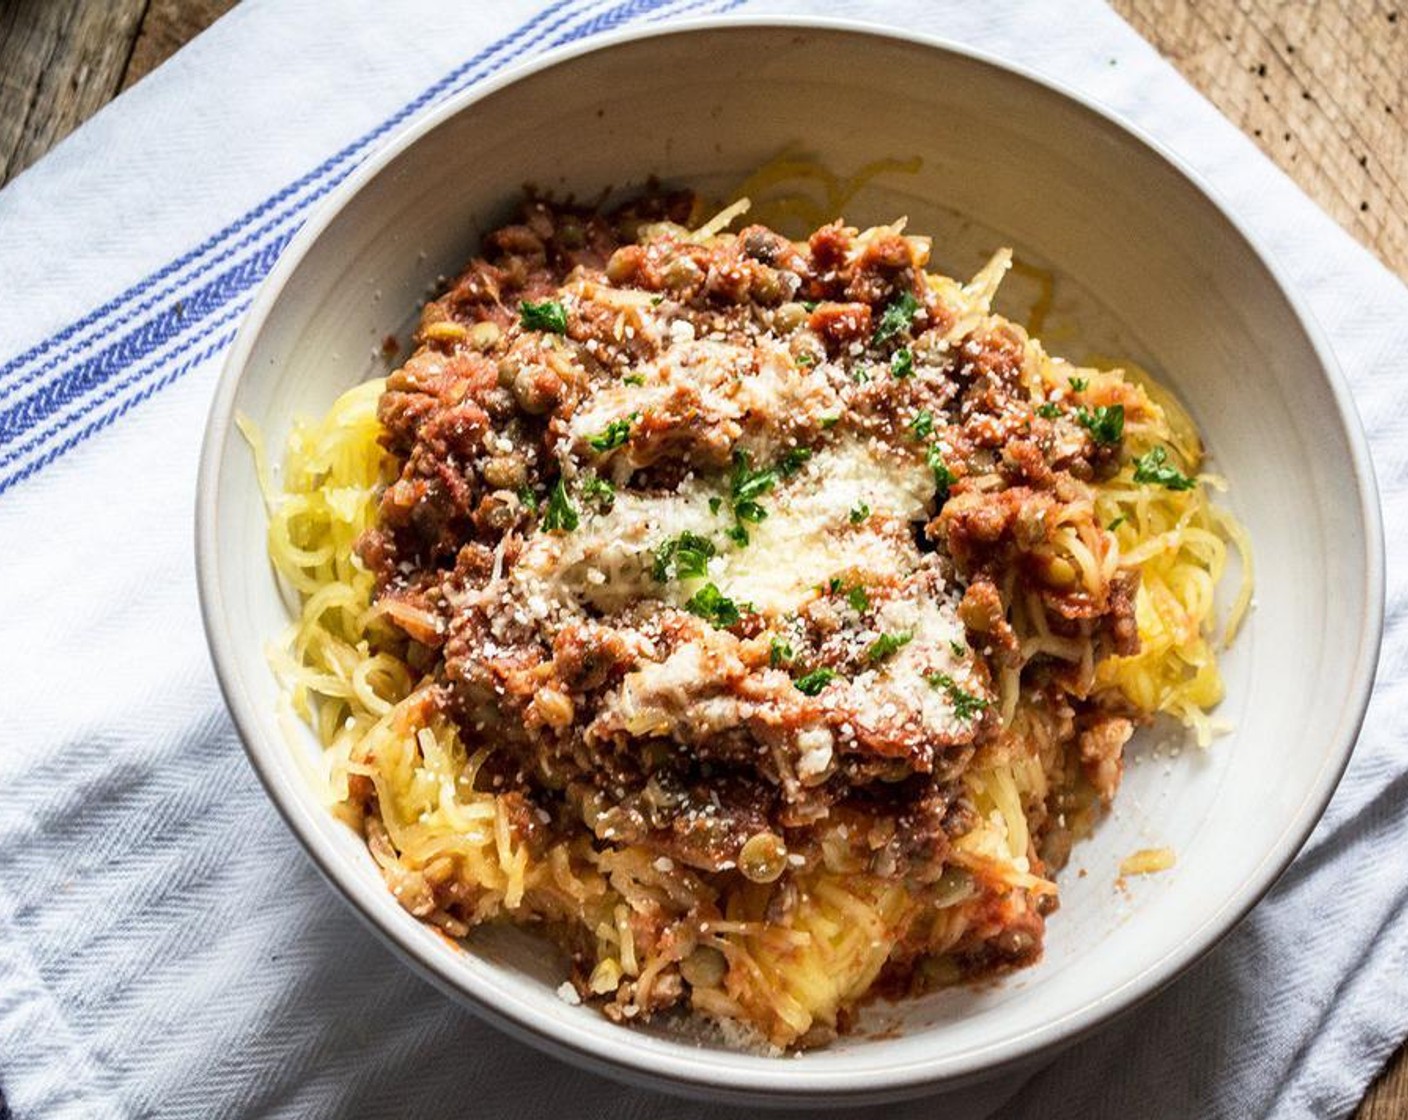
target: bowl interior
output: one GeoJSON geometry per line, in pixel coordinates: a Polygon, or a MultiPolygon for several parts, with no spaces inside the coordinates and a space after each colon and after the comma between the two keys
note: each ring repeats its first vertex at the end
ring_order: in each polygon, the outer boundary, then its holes
{"type": "MultiPolygon", "coordinates": [[[[1375,629],[1368,486],[1338,398],[1306,329],[1261,260],[1214,204],[1145,144],[1085,106],[1009,70],[926,44],[835,28],[710,27],[623,42],[567,60],[446,113],[338,196],[343,204],[304,233],[255,306],[217,403],[202,499],[202,586],[221,676],[258,769],[319,863],[375,922],[443,981],[580,1055],[596,1055],[652,1076],[756,1092],[886,1092],[979,1070],[1061,1040],[1162,982],[1226,929],[1269,883],[1318,815],[1348,753],[1367,672],[1364,634],[1375,629]],[[727,200],[746,176],[786,150],[800,151],[845,178],[878,159],[915,160],[869,179],[842,208],[851,225],[908,217],[911,231],[933,233],[936,265],[964,276],[1001,244],[1054,279],[1054,304],[1043,334],[1056,354],[1132,359],[1157,372],[1193,412],[1257,551],[1256,609],[1224,663],[1229,695],[1217,714],[1234,728],[1203,753],[1160,731],[1143,734],[1113,816],[1072,857],[1042,963],[1003,982],[870,1009],[860,1031],[827,1050],[780,1063],[657,1032],[628,1031],[554,997],[562,966],[541,941],[509,930],[479,938],[472,954],[453,950],[396,907],[360,843],[320,806],[302,768],[313,739],[291,746],[280,729],[265,647],[287,621],[287,608],[265,558],[264,516],[250,454],[227,420],[232,409],[252,417],[276,450],[294,416],[319,414],[343,388],[386,368],[374,354],[382,337],[403,330],[435,277],[454,273],[509,210],[522,183],[581,196],[639,185],[649,174],[727,200]],[[1175,847],[1177,868],[1116,889],[1117,863],[1135,848],[1175,847]]],[[[999,306],[1021,320],[1039,293],[1040,276],[1013,276],[999,306]]]]}

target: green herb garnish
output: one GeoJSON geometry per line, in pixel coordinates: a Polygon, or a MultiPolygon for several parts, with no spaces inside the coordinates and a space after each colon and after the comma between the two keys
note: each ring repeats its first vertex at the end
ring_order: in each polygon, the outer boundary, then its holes
{"type": "Polygon", "coordinates": [[[1125,416],[1124,406],[1120,404],[1109,406],[1099,406],[1092,412],[1082,407],[1077,409],[1075,415],[1079,423],[1088,430],[1095,443],[1109,445],[1118,444],[1122,438],[1125,416]]]}
{"type": "Polygon", "coordinates": [[[1076,392],[1084,392],[1088,387],[1088,379],[1076,377],[1072,377],[1068,379],[1068,383],[1071,389],[1076,392]]]}
{"type": "Polygon", "coordinates": [[[914,371],[914,364],[913,355],[909,348],[903,347],[895,352],[891,360],[891,374],[897,379],[904,379],[910,377],[914,371]]]}
{"type": "Polygon", "coordinates": [[[537,330],[560,334],[566,334],[568,327],[566,310],[560,302],[550,300],[539,303],[524,301],[520,304],[521,326],[527,330],[537,330]]]}
{"type": "Polygon", "coordinates": [[[738,450],[733,455],[734,469],[731,480],[731,492],[735,500],[742,501],[754,500],[772,490],[777,480],[776,472],[767,468],[752,470],[749,452],[738,450]]]}
{"type": "Polygon", "coordinates": [[[851,524],[860,524],[870,516],[871,510],[867,502],[862,501],[853,506],[849,513],[849,519],[851,524]]]}
{"type": "Polygon", "coordinates": [[[968,651],[966,646],[955,640],[949,643],[951,650],[956,658],[962,658],[966,656],[968,651]]]}
{"type": "Polygon", "coordinates": [[[733,502],[733,511],[738,522],[758,523],[766,517],[766,511],[756,500],[771,491],[777,483],[778,477],[777,472],[768,468],[752,470],[749,454],[742,450],[735,450],[733,457],[734,467],[731,479],[731,491],[733,502]]]}
{"type": "Polygon", "coordinates": [[[1133,479],[1136,483],[1147,484],[1156,484],[1173,491],[1185,491],[1196,487],[1196,480],[1184,474],[1167,462],[1168,456],[1165,447],[1159,445],[1134,460],[1135,468],[1133,479]]]}
{"type": "Polygon", "coordinates": [[[632,412],[629,417],[612,420],[602,432],[588,438],[588,443],[593,449],[603,452],[611,451],[622,446],[629,440],[631,424],[640,418],[640,413],[632,412]]]}
{"type": "Polygon", "coordinates": [[[809,696],[816,696],[833,680],[837,678],[837,673],[829,668],[820,668],[794,680],[794,686],[800,691],[809,696]]]}
{"type": "Polygon", "coordinates": [[[614,486],[608,481],[593,474],[587,474],[583,481],[582,492],[584,498],[598,502],[602,509],[610,509],[614,502],[616,492],[614,486]]]}
{"type": "Polygon", "coordinates": [[[962,720],[968,720],[989,706],[989,702],[962,689],[949,675],[942,673],[927,674],[925,680],[933,687],[942,689],[946,694],[955,711],[955,715],[962,720]]]}
{"type": "Polygon", "coordinates": [[[927,439],[933,433],[933,415],[928,409],[921,409],[915,416],[909,425],[918,439],[927,439]]]}
{"type": "Polygon", "coordinates": [[[808,352],[802,352],[796,356],[795,361],[796,365],[805,368],[813,367],[817,362],[816,356],[808,352]]]}
{"type": "Polygon", "coordinates": [[[716,552],[714,544],[708,539],[687,531],[662,543],[654,551],[653,576],[659,582],[664,582],[672,575],[679,579],[699,578],[707,574],[707,562],[716,552]]]}
{"type": "Polygon", "coordinates": [[[769,654],[769,663],[771,667],[776,667],[782,664],[791,662],[795,656],[794,650],[789,643],[773,635],[770,641],[769,654]]]}
{"type": "Polygon", "coordinates": [[[912,293],[905,291],[888,304],[881,316],[873,337],[873,343],[879,345],[909,329],[921,305],[912,293]]]}
{"type": "Polygon", "coordinates": [[[822,430],[829,430],[835,427],[839,421],[840,416],[821,417],[820,423],[822,430]]]}
{"type": "Polygon", "coordinates": [[[1126,516],[1122,515],[1113,519],[1107,526],[1107,530],[1111,532],[1115,531],[1117,528],[1127,520],[1126,516]]]}
{"type": "Polygon", "coordinates": [[[803,300],[799,302],[808,313],[814,312],[819,305],[818,301],[810,300],[803,300]]]}
{"type": "Polygon", "coordinates": [[[1051,402],[1045,402],[1036,409],[1037,414],[1042,417],[1051,420],[1057,419],[1060,414],[1060,410],[1057,405],[1051,402]]]}
{"type": "Polygon", "coordinates": [[[797,447],[791,449],[784,455],[779,464],[779,470],[784,478],[790,478],[799,471],[804,464],[812,458],[813,454],[811,448],[797,447]]]}
{"type": "Polygon", "coordinates": [[[889,657],[911,641],[913,637],[912,633],[883,633],[868,646],[866,653],[869,660],[873,662],[879,661],[889,657]]]}
{"type": "Polygon", "coordinates": [[[723,595],[715,584],[710,582],[698,590],[685,604],[686,609],[692,613],[707,620],[716,627],[723,628],[734,625],[740,621],[741,615],[737,605],[730,599],[723,595]]]}
{"type": "Polygon", "coordinates": [[[568,498],[564,482],[560,477],[550,493],[547,501],[546,512],[542,522],[543,528],[549,531],[575,531],[579,524],[579,515],[568,498]]]}
{"type": "Polygon", "coordinates": [[[847,595],[847,603],[858,613],[864,612],[870,606],[868,595],[864,587],[857,585],[851,588],[847,595]]]}
{"type": "Polygon", "coordinates": [[[539,499],[535,491],[529,486],[525,485],[518,489],[517,494],[522,504],[528,509],[536,513],[539,506],[539,499]]]}
{"type": "Polygon", "coordinates": [[[644,376],[640,374],[631,374],[623,377],[623,383],[634,386],[642,386],[646,383],[644,376]]]}
{"type": "Polygon", "coordinates": [[[932,472],[936,483],[936,502],[941,505],[947,501],[951,486],[959,480],[943,460],[942,452],[937,445],[930,445],[926,453],[926,461],[932,472]]]}

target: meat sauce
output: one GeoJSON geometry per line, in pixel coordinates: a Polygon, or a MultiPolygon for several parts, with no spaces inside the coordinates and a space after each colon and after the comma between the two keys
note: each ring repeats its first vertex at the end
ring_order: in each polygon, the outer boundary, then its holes
{"type": "MultiPolygon", "coordinates": [[[[519,798],[522,835],[537,847],[586,827],[600,844],[638,845],[694,871],[774,882],[819,861],[822,832],[854,820],[873,873],[934,882],[975,813],[959,778],[975,758],[1005,749],[997,680],[1018,667],[1031,697],[1047,696],[1068,753],[1066,779],[1112,796],[1131,722],[1072,696],[1069,666],[1030,656],[1010,619],[1014,601],[1030,604],[1052,636],[1090,642],[1098,654],[1135,651],[1134,576],[1123,572],[1092,587],[1048,548],[1059,523],[1089,530],[1088,486],[1113,471],[1119,447],[1078,411],[1040,407],[1024,378],[1026,338],[1018,327],[981,325],[955,339],[961,312],[926,280],[929,243],[893,228],[863,238],[837,221],[797,243],[759,224],[722,238],[692,238],[693,196],[657,193],[608,212],[530,197],[515,222],[486,236],[482,254],[424,308],[409,359],[389,376],[378,413],[398,472],[358,549],[410,661],[434,674],[433,703],[470,747],[493,747],[478,781],[519,798]]],[[[998,939],[974,938],[973,971],[1030,960],[1040,951],[1041,916],[991,915],[998,939]]],[[[1069,840],[1055,837],[1045,854],[1058,863],[1069,840]]]]}

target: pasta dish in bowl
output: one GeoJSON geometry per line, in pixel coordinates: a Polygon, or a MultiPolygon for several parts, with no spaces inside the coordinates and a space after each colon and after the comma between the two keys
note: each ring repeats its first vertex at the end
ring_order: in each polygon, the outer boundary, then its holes
{"type": "Polygon", "coordinates": [[[1052,875],[1115,794],[1133,728],[1164,712],[1209,740],[1208,710],[1221,696],[1212,593],[1235,543],[1247,578],[1223,632],[1229,640],[1249,596],[1250,556],[1240,527],[1211,501],[1197,432],[1176,402],[1149,382],[1064,362],[991,306],[1012,254],[1004,249],[968,284],[929,271],[930,241],[895,224],[861,231],[834,220],[797,242],[743,218],[746,199],[701,225],[693,194],[653,193],[607,212],[528,198],[517,221],[486,236],[483,254],[422,309],[411,356],[390,374],[347,391],[323,420],[296,426],[271,504],[270,553],[303,605],[277,663],[301,715],[318,726],[337,812],[362,833],[400,904],[454,938],[490,920],[534,925],[558,942],[573,962],[564,997],[590,1001],[623,1023],[685,1008],[723,1026],[730,1037],[777,1050],[827,1043],[873,991],[900,995],[1035,962],[1059,894],[1052,875]]]}
{"type": "Polygon", "coordinates": [[[1310,834],[1347,760],[1373,675],[1383,579],[1372,475],[1348,395],[1312,322],[1230,214],[1160,150],[1077,96],[958,47],[872,29],[784,20],[699,23],[606,37],[450,98],[368,158],[288,246],[247,314],[211,408],[196,510],[202,612],[219,680],[255,773],[326,879],[410,963],[493,1024],[564,1059],[648,1085],[744,1104],[851,1105],[959,1087],[1037,1062],[1170,982],[1250,910],[1310,834]]]}

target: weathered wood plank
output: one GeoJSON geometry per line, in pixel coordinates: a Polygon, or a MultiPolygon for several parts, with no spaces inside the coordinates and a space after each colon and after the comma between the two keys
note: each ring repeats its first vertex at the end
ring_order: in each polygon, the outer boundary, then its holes
{"type": "Polygon", "coordinates": [[[148,0],[148,6],[120,87],[125,90],[157,67],[186,43],[235,6],[238,0],[148,0]]]}
{"type": "Polygon", "coordinates": [[[1368,1092],[1355,1115],[1355,1120],[1401,1120],[1408,1115],[1408,1045],[1393,1057],[1368,1092]]]}
{"type": "Polygon", "coordinates": [[[0,185],[16,175],[116,94],[146,8],[146,0],[106,0],[98,3],[81,0],[17,0],[0,6],[0,185]]]}
{"type": "Polygon", "coordinates": [[[1348,0],[1319,4],[1273,0],[1220,0],[1198,4],[1189,0],[1113,0],[1114,7],[1346,229],[1375,251],[1398,274],[1408,279],[1408,11],[1386,0],[1348,0]]]}

